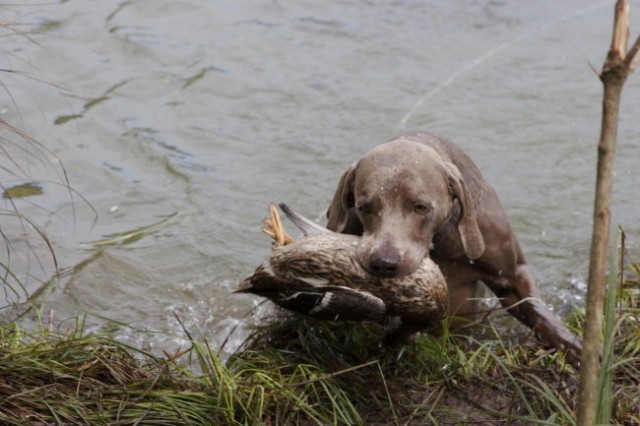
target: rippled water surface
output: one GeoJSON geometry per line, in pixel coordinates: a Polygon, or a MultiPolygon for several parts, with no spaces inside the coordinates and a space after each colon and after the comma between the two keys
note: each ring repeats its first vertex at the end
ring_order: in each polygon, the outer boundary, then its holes
{"type": "MultiPolygon", "coordinates": [[[[52,278],[54,267],[42,244],[34,243],[31,252],[17,243],[12,265],[30,270],[24,290],[4,296],[14,301],[43,290],[39,297],[48,298],[56,323],[84,311],[129,324],[117,332],[119,337],[157,351],[179,345],[184,336],[174,314],[178,314],[188,328],[218,345],[237,324],[233,340],[241,340],[257,298],[229,294],[237,282],[267,256],[270,243],[259,231],[269,200],[286,201],[300,211],[320,221],[344,169],[372,146],[404,131],[422,129],[454,139],[472,156],[496,188],[549,303],[560,309],[582,302],[591,229],[594,168],[600,116],[601,84],[591,67],[600,68],[610,40],[613,4],[607,1],[381,1],[343,1],[99,0],[70,0],[57,3],[34,1],[0,8],[3,21],[13,24],[0,53],[1,73],[0,115],[42,143],[48,149],[37,162],[14,148],[12,158],[24,162],[24,173],[41,186],[44,193],[18,200],[18,207],[45,231],[54,247],[61,275],[51,288],[42,283],[52,278]],[[55,158],[61,160],[74,193],[63,186],[65,176],[55,158]]],[[[640,76],[635,75],[625,85],[616,168],[613,224],[625,226],[632,249],[639,247],[640,76]]],[[[5,221],[2,229],[10,235],[22,233],[17,223],[5,221]]],[[[640,9],[632,11],[632,35],[640,31],[640,9]]],[[[3,172],[4,186],[25,180],[3,172]]],[[[103,322],[92,315],[88,326],[100,328],[103,322]]]]}

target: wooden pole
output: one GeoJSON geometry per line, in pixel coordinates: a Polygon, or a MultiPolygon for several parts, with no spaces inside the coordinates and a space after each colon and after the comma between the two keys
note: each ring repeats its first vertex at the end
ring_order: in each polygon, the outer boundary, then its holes
{"type": "Polygon", "coordinates": [[[609,241],[611,216],[610,209],[612,186],[613,168],[615,153],[620,100],[623,86],[626,79],[636,66],[640,56],[640,36],[627,53],[629,8],[629,0],[618,0],[616,4],[612,42],[600,76],[604,87],[601,131],[598,149],[596,188],[594,207],[593,228],[588,283],[586,313],[581,368],[577,423],[578,426],[594,426],[597,408],[595,405],[598,376],[601,368],[603,308],[609,241]]]}

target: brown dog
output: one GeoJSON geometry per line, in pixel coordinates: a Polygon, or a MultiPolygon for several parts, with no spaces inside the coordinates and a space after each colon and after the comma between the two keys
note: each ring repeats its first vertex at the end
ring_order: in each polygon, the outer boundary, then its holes
{"type": "Polygon", "coordinates": [[[425,256],[430,256],[440,267],[448,282],[450,314],[458,316],[472,315],[475,308],[473,300],[480,294],[480,281],[486,284],[497,296],[510,313],[558,349],[565,351],[569,360],[574,363],[580,362],[581,343],[543,303],[518,243],[495,192],[469,157],[453,143],[426,133],[414,133],[399,137],[376,147],[352,165],[342,177],[328,212],[328,228],[334,231],[363,236],[356,255],[359,261],[371,274],[388,277],[398,277],[413,272],[425,256]]]}

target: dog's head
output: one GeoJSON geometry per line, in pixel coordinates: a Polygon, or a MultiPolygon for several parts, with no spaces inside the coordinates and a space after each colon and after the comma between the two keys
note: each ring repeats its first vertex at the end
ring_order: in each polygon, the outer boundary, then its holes
{"type": "Polygon", "coordinates": [[[446,249],[449,253],[457,251],[471,259],[479,258],[484,251],[484,241],[477,223],[475,207],[461,174],[455,165],[444,158],[434,149],[421,143],[399,139],[378,146],[352,165],[342,177],[328,212],[328,227],[332,231],[363,235],[357,251],[357,258],[364,268],[374,275],[396,277],[412,273],[429,253],[435,237],[449,245],[446,249]]]}

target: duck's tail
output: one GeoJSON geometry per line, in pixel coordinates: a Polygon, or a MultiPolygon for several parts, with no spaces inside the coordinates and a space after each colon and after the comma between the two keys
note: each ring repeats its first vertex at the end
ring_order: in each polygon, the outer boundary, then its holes
{"type": "Polygon", "coordinates": [[[279,203],[280,208],[288,218],[290,220],[306,235],[325,233],[332,232],[327,229],[294,211],[288,207],[285,203],[279,203]]]}

